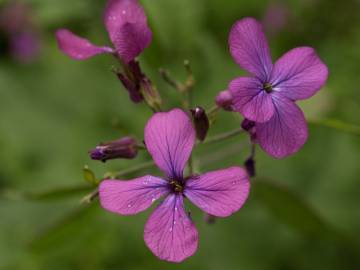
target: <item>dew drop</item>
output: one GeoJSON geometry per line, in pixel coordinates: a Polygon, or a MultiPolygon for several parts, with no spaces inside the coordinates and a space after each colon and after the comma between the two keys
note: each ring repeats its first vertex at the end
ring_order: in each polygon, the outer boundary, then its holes
{"type": "Polygon", "coordinates": [[[127,207],[130,208],[133,206],[130,204],[128,204],[127,207]]]}

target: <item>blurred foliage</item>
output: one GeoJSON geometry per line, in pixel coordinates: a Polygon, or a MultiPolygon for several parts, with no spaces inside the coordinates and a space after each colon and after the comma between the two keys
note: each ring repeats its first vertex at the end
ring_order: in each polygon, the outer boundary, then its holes
{"type": "MultiPolygon", "coordinates": [[[[0,57],[0,186],[2,196],[0,200],[0,270],[77,269],[247,269],[360,269],[359,256],[360,198],[360,144],[359,137],[341,131],[359,132],[360,118],[359,72],[360,68],[360,1],[299,0],[279,1],[289,9],[289,18],[283,29],[269,37],[274,59],[293,47],[305,45],[313,46],[329,67],[330,75],[327,86],[313,98],[300,103],[309,119],[336,119],[323,121],[323,126],[311,124],[309,141],[298,154],[283,160],[276,160],[257,150],[257,168],[259,176],[252,188],[252,193],[245,207],[231,218],[217,220],[214,225],[206,225],[199,210],[191,209],[200,233],[200,246],[196,255],[180,265],[173,265],[157,260],[145,246],[142,239],[143,226],[149,211],[136,217],[120,217],[103,211],[96,202],[88,206],[80,206],[79,201],[89,188],[83,178],[84,164],[88,164],[98,177],[109,171],[119,171],[149,160],[149,156],[142,152],[136,160],[111,161],[105,164],[89,160],[87,151],[101,141],[112,140],[131,133],[142,140],[144,124],[151,114],[145,105],[135,105],[129,102],[127,94],[110,70],[117,63],[110,57],[102,56],[83,62],[76,62],[59,53],[54,38],[55,28],[66,27],[98,44],[110,44],[101,21],[105,0],[79,0],[75,1],[25,0],[33,9],[32,17],[41,37],[42,48],[40,59],[30,64],[21,64],[3,53],[0,57]]],[[[166,108],[180,105],[180,96],[161,80],[158,71],[160,67],[168,69],[174,77],[182,80],[187,76],[182,64],[184,59],[190,59],[196,80],[193,96],[195,104],[211,108],[216,93],[226,88],[229,80],[244,73],[233,61],[228,53],[227,36],[231,25],[239,18],[253,16],[261,20],[267,9],[275,1],[251,0],[142,0],[155,36],[152,44],[141,57],[142,66],[158,86],[167,104],[166,108]]],[[[228,141],[199,147],[195,152],[195,167],[198,172],[242,163],[251,151],[243,134],[228,141]]],[[[239,115],[221,112],[217,121],[210,132],[210,136],[239,127],[239,115]]],[[[7,1],[0,0],[0,6],[7,1]]]]}

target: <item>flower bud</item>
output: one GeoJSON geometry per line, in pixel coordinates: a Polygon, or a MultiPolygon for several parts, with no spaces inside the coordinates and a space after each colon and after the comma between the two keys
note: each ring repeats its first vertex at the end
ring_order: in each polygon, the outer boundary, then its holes
{"type": "Polygon", "coordinates": [[[255,161],[253,157],[249,157],[245,162],[244,165],[247,172],[249,176],[250,177],[254,177],[256,174],[255,165],[255,161]]]}
{"type": "Polygon", "coordinates": [[[215,101],[218,107],[224,108],[223,109],[228,111],[232,111],[232,100],[233,98],[230,92],[231,91],[225,90],[219,93],[216,98],[215,101]]]}
{"type": "Polygon", "coordinates": [[[199,106],[194,109],[192,109],[190,110],[192,114],[196,132],[197,138],[201,141],[203,141],[206,137],[209,127],[209,120],[205,111],[202,107],[199,106]]]}
{"type": "Polygon", "coordinates": [[[123,137],[123,138],[113,141],[105,143],[102,143],[94,149],[89,151],[91,159],[96,160],[100,160],[104,162],[108,160],[120,158],[131,159],[136,157],[138,151],[137,144],[135,139],[131,137],[123,137]]]}
{"type": "Polygon", "coordinates": [[[242,122],[241,125],[242,129],[243,129],[249,133],[250,134],[250,138],[252,143],[256,143],[257,142],[256,129],[256,123],[253,121],[249,120],[245,118],[242,122]]]}

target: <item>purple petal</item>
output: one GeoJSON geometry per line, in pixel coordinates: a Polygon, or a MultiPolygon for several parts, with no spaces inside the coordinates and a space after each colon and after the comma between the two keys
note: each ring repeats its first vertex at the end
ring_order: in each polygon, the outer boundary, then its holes
{"type": "Polygon", "coordinates": [[[110,36],[110,38],[121,58],[127,63],[134,59],[136,57],[150,44],[152,37],[152,33],[147,24],[147,19],[144,10],[137,0],[110,0],[105,10],[104,19],[105,24],[110,36]]]}
{"type": "Polygon", "coordinates": [[[229,87],[229,91],[231,92],[233,99],[233,106],[234,110],[239,112],[246,118],[252,121],[259,122],[266,122],[273,116],[274,112],[274,107],[271,95],[264,91],[262,83],[256,78],[246,77],[240,77],[230,82],[229,87]]]}
{"type": "Polygon", "coordinates": [[[56,31],[56,37],[58,45],[60,49],[63,53],[76,60],[84,60],[92,57],[98,54],[107,53],[113,53],[113,49],[106,47],[100,47],[96,46],[90,42],[86,39],[80,37],[65,29],[60,29],[56,31]]]}
{"type": "Polygon", "coordinates": [[[195,142],[195,131],[190,119],[186,113],[179,109],[174,109],[169,112],[158,113],[154,114],[145,127],[145,131],[144,138],[147,149],[160,169],[166,174],[168,178],[182,179],[183,174],[183,170],[190,155],[195,142]]]}
{"type": "Polygon", "coordinates": [[[271,78],[271,83],[273,86],[274,91],[276,91],[280,94],[287,97],[292,100],[307,99],[316,93],[326,82],[328,75],[328,71],[327,67],[318,56],[313,48],[307,47],[300,47],[291,50],[285,54],[275,63],[271,78]]]}
{"type": "Polygon", "coordinates": [[[157,177],[147,175],[147,176],[140,177],[133,180],[124,181],[118,180],[106,180],[102,181],[99,187],[99,193],[100,203],[103,208],[109,211],[122,215],[134,215],[146,209],[151,206],[153,202],[168,192],[168,185],[166,181],[157,177]]]}
{"type": "Polygon", "coordinates": [[[233,26],[230,33],[229,40],[230,51],[234,59],[240,66],[265,82],[269,78],[272,68],[272,62],[269,47],[261,24],[252,18],[244,18],[244,19],[237,21],[233,26]]]}
{"type": "Polygon", "coordinates": [[[276,109],[273,117],[267,123],[256,123],[256,132],[258,141],[261,147],[270,155],[276,158],[283,158],[296,152],[303,146],[307,139],[308,135],[306,122],[303,113],[295,103],[286,98],[274,97],[274,101],[276,109]]]}
{"type": "Polygon", "coordinates": [[[239,210],[243,205],[248,197],[250,189],[250,184],[248,175],[241,167],[232,167],[225,169],[206,173],[197,177],[192,178],[187,181],[185,189],[185,196],[202,210],[211,215],[221,217],[226,217],[239,210]]]}
{"type": "Polygon", "coordinates": [[[181,194],[171,194],[157,207],[149,218],[145,226],[144,237],[145,242],[149,249],[159,258],[171,262],[180,262],[194,254],[197,249],[198,243],[198,233],[195,226],[185,211],[184,208],[183,198],[181,194]]]}

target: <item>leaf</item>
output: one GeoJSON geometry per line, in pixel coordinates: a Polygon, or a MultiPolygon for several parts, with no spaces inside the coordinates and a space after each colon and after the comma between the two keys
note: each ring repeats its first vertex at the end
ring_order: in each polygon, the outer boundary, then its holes
{"type": "Polygon", "coordinates": [[[83,172],[84,180],[89,183],[93,185],[97,185],[98,184],[98,180],[97,180],[93,171],[86,165],[85,165],[83,169],[83,172]]]}
{"type": "Polygon", "coordinates": [[[269,209],[272,214],[285,224],[302,233],[307,235],[311,234],[312,235],[326,234],[333,230],[324,221],[314,209],[295,193],[283,186],[264,180],[256,179],[254,182],[254,196],[264,204],[269,209]]]}
{"type": "Polygon", "coordinates": [[[94,216],[95,218],[97,211],[94,211],[100,207],[96,204],[90,204],[92,205],[83,206],[76,209],[68,213],[62,218],[53,224],[49,226],[42,231],[32,240],[30,244],[30,248],[35,251],[44,251],[50,248],[58,248],[59,245],[68,241],[75,237],[78,237],[79,231],[83,231],[80,229],[83,228],[90,227],[87,225],[92,223],[88,220],[91,220],[94,216]]]}
{"type": "Polygon", "coordinates": [[[54,200],[65,199],[70,197],[77,196],[85,194],[90,191],[92,191],[93,187],[86,185],[78,185],[80,186],[58,188],[45,191],[37,192],[24,192],[13,190],[5,190],[1,193],[1,197],[5,199],[12,200],[22,200],[41,201],[54,200]]]}
{"type": "Polygon", "coordinates": [[[311,119],[313,120],[309,120],[308,123],[313,125],[326,127],[330,128],[343,132],[358,136],[360,136],[360,126],[359,126],[352,124],[346,123],[342,121],[334,119],[311,119]]]}

